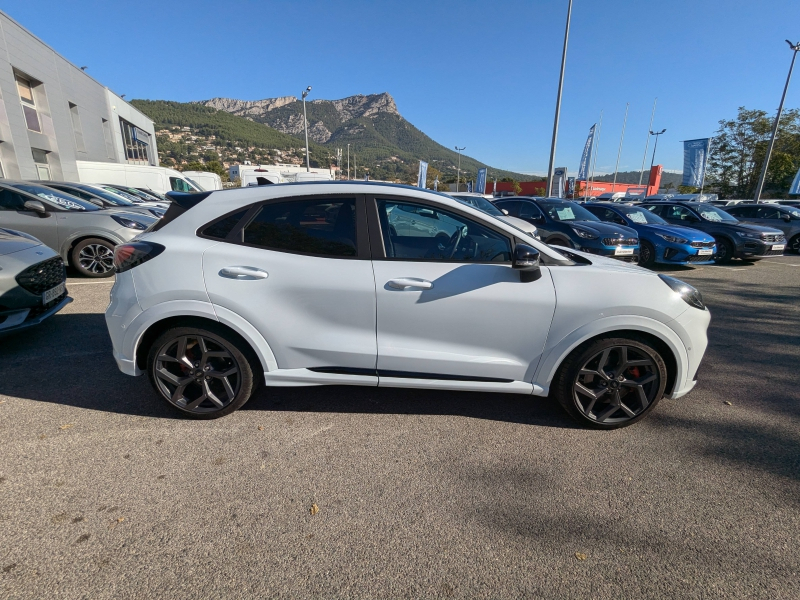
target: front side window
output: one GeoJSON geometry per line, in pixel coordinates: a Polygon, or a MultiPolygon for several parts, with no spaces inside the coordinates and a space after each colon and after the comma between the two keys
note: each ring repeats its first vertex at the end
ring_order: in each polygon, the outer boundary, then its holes
{"type": "Polygon", "coordinates": [[[757,209],[756,218],[767,219],[780,219],[781,217],[780,209],[777,207],[758,207],[757,209]]]}
{"type": "Polygon", "coordinates": [[[30,80],[17,75],[16,80],[18,91],[22,105],[27,127],[29,130],[41,133],[41,125],[37,110],[33,92],[33,87],[30,80]]]}
{"type": "Polygon", "coordinates": [[[176,177],[170,177],[170,183],[172,191],[187,192],[192,192],[197,191],[192,188],[188,182],[180,178],[176,177]]]}
{"type": "Polygon", "coordinates": [[[461,216],[432,206],[378,199],[378,212],[386,257],[395,259],[468,262],[507,262],[511,260],[511,243],[508,238],[483,225],[461,216]]]}
{"type": "Polygon", "coordinates": [[[526,218],[530,219],[539,220],[543,219],[543,215],[539,208],[534,204],[530,202],[524,202],[523,200],[520,204],[519,214],[520,218],[526,218]]]}
{"type": "Polygon", "coordinates": [[[670,205],[664,207],[662,215],[666,218],[669,219],[691,222],[697,221],[697,218],[691,210],[680,205],[670,205]]]}
{"type": "Polygon", "coordinates": [[[22,196],[7,189],[0,189],[0,211],[21,211],[26,210],[24,206],[25,200],[22,196]]]}
{"type": "Polygon", "coordinates": [[[269,203],[263,205],[253,219],[242,229],[242,239],[243,243],[268,249],[333,257],[353,257],[357,256],[356,235],[356,202],[354,198],[298,200],[293,201],[269,203]]]}

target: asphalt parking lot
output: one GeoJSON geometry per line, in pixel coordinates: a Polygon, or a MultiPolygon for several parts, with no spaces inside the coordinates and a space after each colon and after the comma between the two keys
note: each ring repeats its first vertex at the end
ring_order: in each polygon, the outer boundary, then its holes
{"type": "Polygon", "coordinates": [[[319,597],[800,598],[800,569],[800,256],[787,256],[758,262],[668,271],[700,288],[712,312],[710,344],[697,389],[685,399],[661,402],[650,419],[626,429],[605,433],[577,428],[553,402],[524,396],[339,387],[266,389],[240,411],[219,421],[197,422],[178,418],[154,395],[146,379],[122,376],[113,361],[103,317],[111,282],[69,279],[73,304],[34,331],[0,340],[0,598],[180,598],[319,597]]]}

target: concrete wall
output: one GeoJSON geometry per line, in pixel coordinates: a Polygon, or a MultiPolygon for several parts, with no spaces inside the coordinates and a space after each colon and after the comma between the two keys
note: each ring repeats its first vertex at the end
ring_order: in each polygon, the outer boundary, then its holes
{"type": "Polygon", "coordinates": [[[52,179],[78,180],[75,160],[127,163],[120,129],[119,116],[151,134],[151,163],[158,164],[153,122],[148,118],[80,69],[66,60],[4,13],[0,11],[0,159],[6,179],[39,179],[30,148],[36,148],[46,151],[52,179]],[[15,71],[39,83],[33,90],[42,131],[38,133],[27,128],[15,78],[15,71]],[[77,106],[83,143],[76,141],[70,109],[70,103],[77,106]],[[107,121],[108,135],[104,131],[103,120],[107,121]]]}

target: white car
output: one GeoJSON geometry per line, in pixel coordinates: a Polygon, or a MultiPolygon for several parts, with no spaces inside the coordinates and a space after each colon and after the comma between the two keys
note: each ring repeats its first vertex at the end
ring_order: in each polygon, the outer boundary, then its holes
{"type": "Polygon", "coordinates": [[[115,250],[116,279],[106,317],[117,365],[126,375],[148,374],[159,395],[186,415],[205,419],[225,415],[244,405],[258,386],[301,386],[331,384],[501,392],[554,397],[581,423],[610,430],[642,419],[664,395],[677,399],[690,391],[707,344],[706,331],[711,318],[698,291],[689,285],[635,266],[571,250],[553,249],[510,225],[438,193],[405,186],[367,182],[318,182],[232,189],[198,194],[171,194],[173,209],[147,232],[115,250]],[[439,230],[419,228],[409,235],[398,226],[397,216],[423,210],[427,220],[447,221],[448,238],[439,230]]]}

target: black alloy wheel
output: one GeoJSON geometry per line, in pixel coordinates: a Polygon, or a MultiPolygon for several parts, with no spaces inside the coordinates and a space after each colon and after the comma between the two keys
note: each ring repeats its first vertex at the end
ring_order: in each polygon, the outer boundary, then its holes
{"type": "Polygon", "coordinates": [[[115,245],[109,241],[98,238],[88,238],[75,245],[71,253],[71,262],[73,267],[84,276],[95,278],[111,277],[115,271],[113,260],[115,245]]]}
{"type": "Polygon", "coordinates": [[[162,397],[183,413],[199,419],[215,418],[229,414],[242,406],[249,398],[254,388],[254,376],[250,363],[240,347],[241,343],[225,331],[215,332],[203,329],[181,327],[168,330],[152,345],[148,358],[148,373],[152,384],[162,397]]]}
{"type": "Polygon", "coordinates": [[[556,395],[563,408],[578,422],[598,429],[613,429],[626,426],[638,421],[653,409],[665,392],[667,374],[665,363],[657,350],[646,341],[629,338],[602,338],[576,350],[566,359],[554,382],[556,395]]]}
{"type": "Polygon", "coordinates": [[[655,249],[648,241],[642,240],[640,244],[639,258],[638,265],[649,269],[655,262],[655,249]]]}
{"type": "Polygon", "coordinates": [[[723,238],[715,238],[716,246],[716,253],[714,256],[715,263],[720,264],[724,264],[728,263],[733,259],[734,249],[731,243],[723,238]]]}
{"type": "Polygon", "coordinates": [[[789,241],[787,249],[790,252],[794,254],[800,254],[800,234],[798,234],[789,241]]]}

